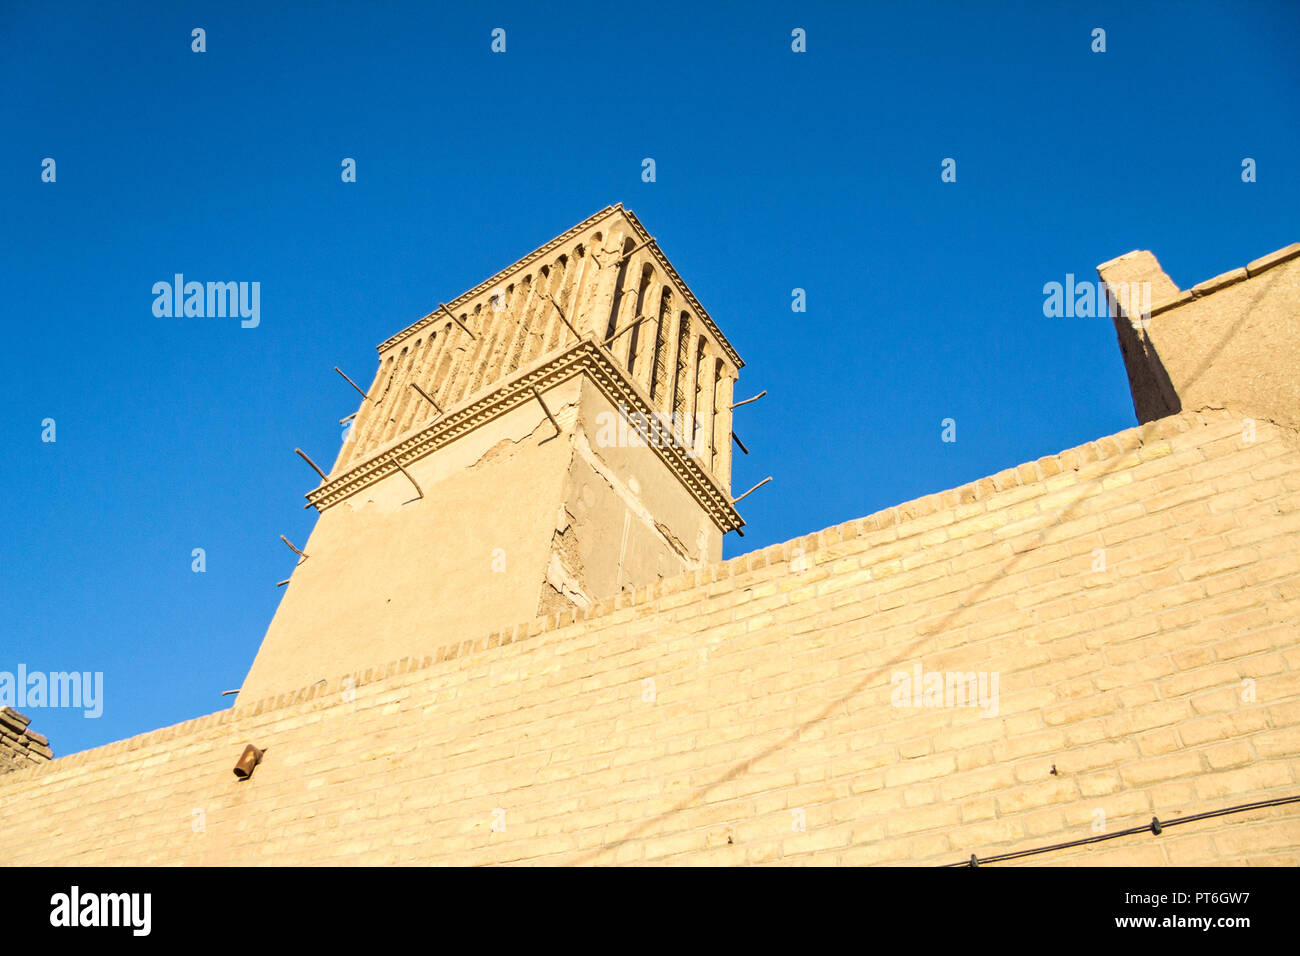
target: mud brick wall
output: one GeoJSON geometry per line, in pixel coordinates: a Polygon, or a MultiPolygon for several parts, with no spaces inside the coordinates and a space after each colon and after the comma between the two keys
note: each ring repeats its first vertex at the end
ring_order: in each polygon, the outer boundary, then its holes
{"type": "MultiPolygon", "coordinates": [[[[593,863],[598,864],[940,864],[1055,843],[1241,803],[1300,794],[1300,451],[1294,433],[1261,421],[1254,441],[1244,440],[1241,417],[1224,410],[1173,416],[828,530],[667,580],[649,589],[497,632],[288,694],[0,776],[0,860],[15,864],[593,863]],[[997,708],[896,706],[895,674],[923,672],[998,675],[997,708]],[[231,771],[246,742],[267,750],[251,781],[238,782],[231,771]]],[[[1225,816],[1028,859],[1033,864],[1300,864],[1300,812],[1295,805],[1225,816]]]]}
{"type": "Polygon", "coordinates": [[[0,707],[0,774],[45,762],[53,758],[53,752],[46,737],[30,729],[30,718],[10,707],[0,707]]]}

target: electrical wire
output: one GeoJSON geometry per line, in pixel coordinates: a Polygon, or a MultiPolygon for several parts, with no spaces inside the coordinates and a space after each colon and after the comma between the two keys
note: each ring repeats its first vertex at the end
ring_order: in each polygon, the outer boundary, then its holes
{"type": "Polygon", "coordinates": [[[962,867],[974,867],[1032,856],[1074,847],[1097,843],[1143,832],[1159,835],[1165,828],[1221,816],[1225,816],[1252,810],[1300,802],[1300,795],[1286,797],[1217,809],[1162,822],[1154,816],[1149,824],[1101,835],[1019,851],[992,856],[982,859],[973,853],[968,861],[941,865],[945,868],[962,867]]]}

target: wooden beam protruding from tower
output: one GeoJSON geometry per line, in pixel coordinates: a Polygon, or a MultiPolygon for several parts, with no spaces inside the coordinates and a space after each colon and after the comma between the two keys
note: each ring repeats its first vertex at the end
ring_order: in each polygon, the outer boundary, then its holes
{"type": "Polygon", "coordinates": [[[573,335],[581,342],[582,336],[571,324],[560,306],[549,292],[545,292],[541,295],[552,303],[561,320],[573,335]]]}
{"type": "Polygon", "coordinates": [[[441,416],[442,411],[433,398],[416,383],[412,382],[411,387],[423,398],[434,407],[435,411],[441,416]]]}
{"type": "Polygon", "coordinates": [[[614,341],[625,333],[648,319],[648,315],[642,315],[629,324],[606,339],[602,344],[607,347],[614,341]]]}
{"type": "Polygon", "coordinates": [[[556,430],[556,436],[562,435],[562,430],[558,422],[545,402],[536,386],[531,386],[532,391],[546,415],[556,430]]]}
{"type": "Polygon", "coordinates": [[[757,401],[767,394],[767,390],[765,389],[753,397],[734,403],[729,406],[729,409],[733,410],[744,405],[757,401]]]}
{"type": "Polygon", "coordinates": [[[342,371],[339,367],[335,366],[334,370],[341,376],[362,396],[363,400],[368,400],[368,396],[366,394],[347,374],[342,371]]]}
{"type": "Polygon", "coordinates": [[[282,533],[279,538],[293,551],[305,560],[308,556],[291,543],[282,533]]]}
{"type": "MultiPolygon", "coordinates": [[[[609,264],[616,265],[642,249],[657,243],[657,240],[653,237],[650,238],[617,257],[609,264]]],[[[601,263],[599,258],[593,251],[592,258],[596,263],[598,268],[603,268],[605,264],[601,263]]],[[[618,250],[606,250],[602,248],[601,252],[614,252],[618,250]]]]}
{"type": "Polygon", "coordinates": [[[768,476],[757,484],[739,496],[733,499],[733,505],[737,503],[767,483],[773,480],[771,476],[768,476]]]}
{"type": "Polygon", "coordinates": [[[439,309],[446,313],[460,328],[470,335],[471,339],[477,339],[473,332],[443,303],[439,303],[439,309]]]}
{"type": "Polygon", "coordinates": [[[319,474],[322,482],[328,481],[328,477],[324,471],[309,457],[299,448],[295,448],[295,452],[319,474]]]}
{"type": "Polygon", "coordinates": [[[415,488],[420,499],[423,499],[423,493],[421,488],[415,480],[395,456],[392,460],[399,470],[405,475],[415,488]]]}

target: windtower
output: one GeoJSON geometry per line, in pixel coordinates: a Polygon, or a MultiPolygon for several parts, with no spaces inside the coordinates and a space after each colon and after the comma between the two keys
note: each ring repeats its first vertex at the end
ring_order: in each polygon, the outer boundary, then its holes
{"type": "Polygon", "coordinates": [[[378,367],[331,470],[306,498],[320,514],[240,693],[252,700],[295,689],[378,662],[424,656],[429,648],[476,637],[503,625],[577,607],[721,560],[723,535],[743,526],[730,492],[732,392],[742,360],[635,215],[618,204],[597,213],[378,345],[378,367]]]}

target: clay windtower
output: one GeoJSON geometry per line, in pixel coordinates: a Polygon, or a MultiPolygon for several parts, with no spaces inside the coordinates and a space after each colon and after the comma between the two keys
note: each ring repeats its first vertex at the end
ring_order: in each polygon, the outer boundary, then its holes
{"type": "Polygon", "coordinates": [[[635,216],[618,205],[601,211],[379,345],[379,367],[329,476],[306,497],[321,514],[240,693],[252,700],[402,657],[424,657],[430,649],[541,615],[572,608],[721,559],[723,534],[742,526],[730,494],[731,402],[741,359],[635,216]]]}

